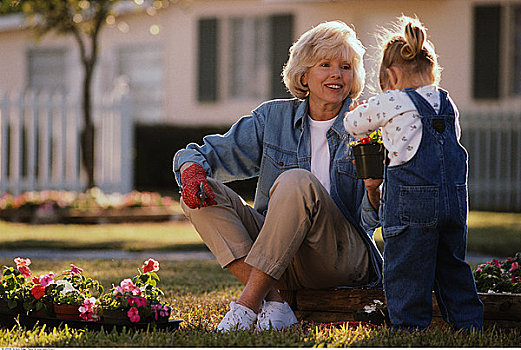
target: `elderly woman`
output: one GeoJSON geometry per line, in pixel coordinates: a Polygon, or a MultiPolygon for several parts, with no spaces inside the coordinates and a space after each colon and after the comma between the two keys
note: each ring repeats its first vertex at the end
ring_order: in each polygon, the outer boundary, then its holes
{"type": "Polygon", "coordinates": [[[381,257],[371,237],[378,219],[376,211],[379,201],[378,182],[357,180],[349,145],[353,139],[345,132],[342,117],[363,89],[365,74],[362,59],[365,51],[353,30],[341,21],[321,23],[303,34],[290,49],[290,56],[283,72],[284,83],[295,99],[267,101],[234,124],[226,134],[205,136],[203,145],[190,144],[174,156],[174,171],[182,192],[182,207],[186,215],[223,268],[227,268],[245,287],[237,302],[231,302],[230,309],[216,329],[227,333],[233,329],[250,329],[254,324],[258,330],[285,328],[297,322],[292,310],[279,294],[278,289],[325,288],[338,286],[365,287],[379,286],[381,282],[381,257]],[[233,191],[222,182],[258,177],[254,206],[250,207],[233,191]]]}

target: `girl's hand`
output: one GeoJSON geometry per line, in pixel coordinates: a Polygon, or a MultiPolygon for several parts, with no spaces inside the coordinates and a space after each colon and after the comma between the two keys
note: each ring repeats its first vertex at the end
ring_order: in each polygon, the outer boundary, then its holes
{"type": "Polygon", "coordinates": [[[383,179],[376,179],[368,178],[370,179],[365,179],[363,180],[366,188],[369,200],[375,210],[378,212],[380,204],[380,195],[381,197],[380,188],[381,183],[382,185],[383,179]]]}

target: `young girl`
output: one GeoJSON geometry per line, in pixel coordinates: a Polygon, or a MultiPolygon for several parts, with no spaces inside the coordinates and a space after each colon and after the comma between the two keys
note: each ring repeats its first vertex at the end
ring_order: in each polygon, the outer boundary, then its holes
{"type": "Polygon", "coordinates": [[[425,29],[418,20],[402,16],[397,26],[398,30],[384,42],[379,74],[379,85],[383,92],[345,114],[344,124],[347,131],[357,137],[362,137],[381,127],[384,145],[389,152],[389,162],[386,166],[380,212],[384,242],[384,286],[390,319],[395,329],[422,330],[430,324],[432,316],[432,293],[434,289],[443,318],[456,329],[482,329],[483,305],[478,297],[470,266],[465,262],[467,225],[467,153],[459,142],[460,132],[457,109],[447,92],[438,87],[440,72],[433,46],[427,40],[425,29]]]}

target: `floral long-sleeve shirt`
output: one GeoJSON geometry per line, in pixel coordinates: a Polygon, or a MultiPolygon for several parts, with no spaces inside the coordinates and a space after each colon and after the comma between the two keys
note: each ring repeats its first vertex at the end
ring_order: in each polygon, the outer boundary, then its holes
{"type": "MultiPolygon", "coordinates": [[[[384,146],[389,151],[390,166],[403,164],[413,157],[420,145],[422,134],[422,124],[416,108],[406,93],[400,90],[389,90],[370,98],[365,104],[359,106],[352,111],[345,113],[344,124],[346,131],[356,137],[365,137],[375,130],[381,127],[384,146]]],[[[435,111],[439,111],[440,94],[437,86],[433,85],[419,87],[416,91],[432,105],[435,111]]],[[[460,134],[459,122],[456,118],[456,132],[459,140],[460,134]]],[[[458,112],[455,117],[458,118],[458,112]]]]}

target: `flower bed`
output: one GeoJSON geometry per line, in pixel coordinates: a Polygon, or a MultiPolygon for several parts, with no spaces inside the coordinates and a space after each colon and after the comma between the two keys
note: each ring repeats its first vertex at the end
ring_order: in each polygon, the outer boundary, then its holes
{"type": "Polygon", "coordinates": [[[3,272],[3,276],[0,286],[0,315],[12,321],[13,317],[21,316],[39,319],[56,323],[58,319],[65,322],[74,321],[91,322],[109,325],[135,325],[168,323],[171,312],[171,306],[163,300],[164,293],[157,285],[160,279],[157,274],[159,270],[159,263],[153,259],[147,260],[141,268],[138,275],[131,278],[123,279],[118,286],[114,286],[106,293],[98,281],[85,276],[83,270],[71,264],[71,269],[64,271],[59,275],[50,272],[40,276],[33,276],[29,267],[31,263],[30,259],[15,258],[16,268],[5,266],[3,272]]]}
{"type": "MultiPolygon", "coordinates": [[[[388,323],[384,291],[380,289],[354,289],[341,287],[321,290],[303,289],[295,291],[282,290],[281,295],[290,304],[298,319],[313,322],[325,323],[336,322],[352,322],[359,321],[377,324],[388,323]]],[[[476,267],[474,274],[479,297],[484,304],[484,325],[505,328],[521,328],[521,253],[517,253],[514,257],[501,261],[496,259],[476,267]]],[[[432,324],[436,326],[444,323],[437,301],[433,292],[433,315],[432,324]]]]}
{"type": "Polygon", "coordinates": [[[474,271],[474,276],[477,288],[479,292],[488,293],[521,293],[521,252],[518,252],[514,257],[510,257],[503,261],[495,259],[484,264],[478,265],[474,271]]]}
{"type": "Polygon", "coordinates": [[[25,192],[17,197],[5,192],[0,198],[0,219],[15,222],[42,223],[107,223],[149,221],[163,221],[184,218],[174,200],[170,197],[151,192],[142,192],[134,191],[124,195],[119,193],[106,194],[97,188],[93,188],[84,193],[79,193],[68,191],[55,191],[25,192]]]}

